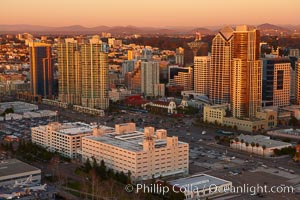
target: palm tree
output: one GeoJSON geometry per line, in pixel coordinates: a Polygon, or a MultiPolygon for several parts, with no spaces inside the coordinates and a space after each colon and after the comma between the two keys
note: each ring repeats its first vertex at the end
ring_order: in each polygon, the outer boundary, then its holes
{"type": "Polygon", "coordinates": [[[247,142],[245,143],[246,147],[246,152],[248,149],[249,143],[247,142]]]}
{"type": "Polygon", "coordinates": [[[241,139],[241,144],[240,142],[241,146],[240,144],[240,150],[242,150],[242,146],[245,142],[244,139],[241,139]]]}
{"type": "Polygon", "coordinates": [[[255,147],[255,143],[253,141],[251,144],[252,150],[252,154],[253,152],[253,148],[255,147]]]}
{"type": "Polygon", "coordinates": [[[231,147],[234,142],[232,139],[230,142],[230,145],[231,147]]]}
{"type": "Polygon", "coordinates": [[[257,153],[258,153],[258,147],[260,146],[259,143],[257,143],[255,144],[257,153]]]}
{"type": "Polygon", "coordinates": [[[262,146],[263,152],[263,158],[264,156],[264,152],[266,148],[266,145],[264,145],[262,146]]]}
{"type": "Polygon", "coordinates": [[[236,149],[237,151],[237,143],[239,142],[239,138],[235,138],[235,143],[236,149]]]}

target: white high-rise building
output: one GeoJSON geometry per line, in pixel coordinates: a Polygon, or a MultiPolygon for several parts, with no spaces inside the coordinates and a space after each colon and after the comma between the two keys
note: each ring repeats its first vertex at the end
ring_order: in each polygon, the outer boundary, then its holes
{"type": "Polygon", "coordinates": [[[154,91],[154,85],[159,84],[159,62],[155,61],[147,61],[141,63],[141,92],[146,96],[155,96],[154,91]]]}
{"type": "Polygon", "coordinates": [[[210,80],[210,66],[211,58],[208,56],[197,56],[195,57],[194,58],[194,89],[195,93],[199,93],[207,95],[209,94],[210,80]]]}
{"type": "Polygon", "coordinates": [[[232,56],[233,38],[233,34],[234,30],[230,27],[224,27],[215,37],[212,42],[212,46],[210,72],[210,76],[209,74],[210,79],[209,98],[213,104],[220,104],[229,103],[230,101],[231,74],[232,56]]]}
{"type": "Polygon", "coordinates": [[[87,44],[82,44],[80,51],[82,74],[81,73],[82,81],[82,106],[87,107],[101,109],[107,109],[109,105],[109,99],[108,92],[109,88],[108,79],[108,53],[103,52],[103,48],[102,44],[94,43],[96,44],[91,43],[87,44]]]}

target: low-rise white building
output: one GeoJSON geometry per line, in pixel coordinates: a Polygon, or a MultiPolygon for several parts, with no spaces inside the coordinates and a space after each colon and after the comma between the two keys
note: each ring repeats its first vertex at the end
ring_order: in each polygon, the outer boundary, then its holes
{"type": "Polygon", "coordinates": [[[221,179],[210,175],[204,174],[198,174],[190,177],[183,178],[171,181],[169,183],[175,191],[184,191],[185,199],[189,200],[204,199],[220,196],[227,194],[231,191],[232,183],[232,182],[221,179]]]}
{"type": "Polygon", "coordinates": [[[29,177],[31,176],[31,179],[33,183],[38,184],[41,182],[41,170],[35,167],[16,159],[9,159],[0,162],[0,187],[3,186],[11,186],[15,184],[15,181],[19,182],[24,181],[29,177]]]}
{"type": "Polygon", "coordinates": [[[153,177],[178,175],[179,174],[188,174],[189,164],[189,145],[186,143],[178,141],[178,137],[167,137],[167,131],[163,129],[157,130],[155,131],[153,127],[145,127],[144,132],[136,131],[135,124],[133,123],[128,123],[124,124],[117,124],[115,127],[115,132],[98,136],[87,136],[82,138],[82,147],[81,152],[83,161],[94,158],[99,163],[103,160],[107,167],[119,172],[123,171],[124,173],[128,173],[130,171],[132,180],[137,182],[150,179],[153,177]]]}
{"type": "Polygon", "coordinates": [[[93,135],[93,129],[98,126],[93,126],[83,123],[79,122],[71,123],[66,123],[62,124],[57,122],[54,122],[44,126],[40,126],[31,128],[31,134],[32,142],[47,149],[48,151],[53,152],[57,152],[66,157],[73,158],[77,158],[77,151],[81,149],[81,138],[85,136],[93,135]]]}
{"type": "Polygon", "coordinates": [[[21,113],[19,114],[26,112],[34,111],[38,110],[38,106],[33,104],[28,103],[19,101],[14,101],[16,102],[8,102],[0,103],[0,113],[4,112],[6,109],[11,108],[14,110],[14,113],[21,113]]]}
{"type": "Polygon", "coordinates": [[[256,154],[264,156],[269,156],[274,155],[274,150],[277,149],[281,150],[280,149],[292,146],[290,143],[288,143],[280,141],[270,139],[270,137],[262,135],[255,135],[255,136],[240,134],[237,138],[237,139],[232,140],[230,146],[231,148],[256,154]]]}

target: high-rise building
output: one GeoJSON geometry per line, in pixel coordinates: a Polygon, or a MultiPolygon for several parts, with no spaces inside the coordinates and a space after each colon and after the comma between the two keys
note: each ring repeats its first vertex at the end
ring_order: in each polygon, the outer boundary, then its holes
{"type": "Polygon", "coordinates": [[[81,44],[80,51],[80,57],[82,72],[82,106],[94,108],[106,109],[109,105],[109,99],[108,92],[109,88],[108,81],[108,55],[105,51],[104,53],[102,44],[96,43],[87,43],[85,44],[81,44]]]}
{"type": "Polygon", "coordinates": [[[53,83],[54,85],[53,74],[54,74],[52,57],[51,52],[51,46],[52,45],[44,43],[32,42],[29,44],[30,60],[30,74],[31,94],[35,97],[41,96],[47,98],[52,97],[53,93],[53,83]]]}
{"type": "Polygon", "coordinates": [[[141,92],[144,93],[145,96],[154,96],[154,86],[155,84],[159,84],[159,62],[155,61],[149,61],[145,62],[142,62],[141,65],[141,92]]]}
{"type": "Polygon", "coordinates": [[[197,56],[195,57],[194,58],[194,89],[195,93],[200,93],[205,95],[209,95],[210,81],[210,66],[211,58],[207,56],[197,56]]]}
{"type": "Polygon", "coordinates": [[[127,57],[128,61],[132,60],[134,57],[133,50],[128,50],[127,53],[127,57]]]}
{"type": "Polygon", "coordinates": [[[192,67],[181,67],[174,65],[176,66],[169,66],[169,71],[168,76],[169,74],[168,82],[170,86],[179,85],[179,86],[183,86],[184,90],[193,90],[193,71],[192,67]]]}
{"type": "Polygon", "coordinates": [[[289,56],[294,57],[298,57],[296,58],[300,57],[300,50],[298,49],[290,49],[289,56]]]}
{"type": "Polygon", "coordinates": [[[127,87],[129,89],[136,93],[140,93],[141,91],[141,63],[142,62],[138,61],[137,62],[133,70],[133,71],[125,73],[125,84],[127,87]]]}
{"type": "Polygon", "coordinates": [[[290,83],[291,79],[290,75],[291,69],[291,64],[289,59],[276,58],[274,59],[264,59],[263,62],[263,77],[262,96],[263,104],[266,106],[286,106],[290,104],[290,83]]]}
{"type": "MultiPolygon", "coordinates": [[[[213,104],[222,104],[230,102],[230,96],[231,74],[232,57],[233,39],[233,34],[234,30],[230,27],[224,27],[215,37],[212,42],[211,62],[209,71],[210,73],[209,78],[210,76],[209,98],[213,104]]],[[[204,84],[207,81],[205,80],[204,84]]],[[[196,79],[195,82],[196,84],[196,79]]]]}
{"type": "Polygon", "coordinates": [[[126,73],[133,71],[135,67],[136,61],[134,60],[125,60],[122,64],[122,76],[124,77],[126,73]]]}
{"type": "Polygon", "coordinates": [[[300,61],[297,66],[296,64],[295,77],[295,103],[298,105],[300,105],[300,61]]]}
{"type": "Polygon", "coordinates": [[[233,34],[233,49],[232,54],[233,60],[231,81],[232,79],[231,88],[231,105],[232,113],[233,117],[246,118],[252,118],[256,116],[256,112],[260,110],[261,106],[262,94],[262,65],[259,59],[259,50],[260,34],[258,30],[244,26],[237,26],[236,30],[233,34]]]}
{"type": "Polygon", "coordinates": [[[184,66],[184,48],[180,47],[176,49],[175,59],[175,63],[181,66],[184,66]]]}
{"type": "Polygon", "coordinates": [[[82,79],[82,75],[80,61],[80,57],[79,46],[76,40],[70,38],[64,40],[66,41],[59,43],[58,48],[58,56],[59,86],[59,100],[66,103],[70,104],[81,105],[82,79]]]}

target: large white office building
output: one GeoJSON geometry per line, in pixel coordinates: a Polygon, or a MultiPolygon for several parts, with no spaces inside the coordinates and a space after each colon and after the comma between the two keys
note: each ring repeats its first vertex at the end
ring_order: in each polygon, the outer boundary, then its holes
{"type": "Polygon", "coordinates": [[[189,145],[186,143],[178,141],[178,137],[167,137],[167,130],[161,129],[155,131],[153,127],[145,127],[143,132],[137,131],[134,123],[127,123],[125,124],[116,124],[114,132],[110,133],[87,136],[82,138],[82,147],[81,151],[82,157],[82,161],[85,162],[88,158],[90,159],[94,158],[99,163],[103,160],[108,168],[112,169],[115,171],[127,173],[130,171],[132,181],[141,181],[149,179],[153,177],[178,175],[181,174],[188,174],[189,164],[189,145]]]}
{"type": "Polygon", "coordinates": [[[57,152],[66,157],[73,158],[71,159],[77,158],[77,151],[81,149],[81,138],[85,136],[91,135],[93,134],[93,130],[97,126],[93,126],[83,123],[79,122],[71,123],[66,123],[62,124],[57,122],[54,122],[44,126],[32,127],[31,132],[32,142],[47,149],[48,151],[53,152],[57,152]]]}

